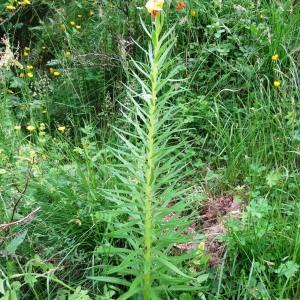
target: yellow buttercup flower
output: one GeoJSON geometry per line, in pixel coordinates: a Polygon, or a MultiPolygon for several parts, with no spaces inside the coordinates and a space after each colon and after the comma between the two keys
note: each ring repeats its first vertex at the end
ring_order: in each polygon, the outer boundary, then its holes
{"type": "Polygon", "coordinates": [[[278,54],[274,54],[273,56],[272,54],[272,61],[278,61],[279,59],[279,55],[278,54]]]}
{"type": "Polygon", "coordinates": [[[93,16],[94,15],[94,11],[90,10],[88,14],[89,16],[93,16]]]}
{"type": "Polygon", "coordinates": [[[65,29],[66,27],[64,23],[61,23],[60,26],[60,28],[65,29]]]}
{"type": "Polygon", "coordinates": [[[191,16],[194,17],[196,16],[196,11],[194,10],[191,11],[191,16]]]}
{"type": "Polygon", "coordinates": [[[65,51],[64,55],[66,56],[64,57],[70,57],[72,55],[71,51],[65,51]]]}
{"type": "Polygon", "coordinates": [[[75,24],[75,21],[70,21],[70,24],[73,26],[75,26],[76,22],[75,24]]]}
{"type": "Polygon", "coordinates": [[[24,51],[23,55],[26,57],[30,56],[29,55],[29,52],[25,51],[24,51]]]}
{"type": "Polygon", "coordinates": [[[31,4],[30,0],[23,0],[19,2],[19,4],[24,6],[29,5],[31,4]]]}
{"type": "Polygon", "coordinates": [[[33,78],[33,76],[34,76],[32,72],[28,72],[30,73],[27,73],[27,77],[29,78],[33,78]]]}
{"type": "Polygon", "coordinates": [[[78,18],[82,18],[82,15],[80,14],[77,15],[78,18]]]}
{"type": "Polygon", "coordinates": [[[20,125],[16,125],[15,127],[14,125],[14,129],[17,131],[20,131],[21,130],[21,126],[20,125]]]}
{"type": "Polygon", "coordinates": [[[57,128],[58,130],[59,131],[62,133],[64,133],[66,128],[65,126],[60,126],[57,128]]]}
{"type": "Polygon", "coordinates": [[[279,88],[281,84],[281,82],[277,80],[274,81],[274,86],[275,88],[279,88]]]}
{"type": "Polygon", "coordinates": [[[28,65],[26,66],[27,70],[33,70],[34,67],[32,65],[28,65]]]}
{"type": "Polygon", "coordinates": [[[29,53],[30,49],[29,47],[28,47],[24,47],[24,51],[28,51],[29,53]]]}
{"type": "Polygon", "coordinates": [[[17,8],[13,5],[7,5],[6,8],[6,10],[11,11],[15,10],[17,8]]]}
{"type": "Polygon", "coordinates": [[[58,71],[53,71],[53,76],[58,77],[59,77],[61,73],[58,71]]]}
{"type": "Polygon", "coordinates": [[[81,25],[76,25],[75,28],[77,29],[81,29],[81,25]]]}
{"type": "Polygon", "coordinates": [[[25,128],[30,132],[36,131],[34,130],[36,129],[35,126],[31,125],[29,125],[25,128]]]}
{"type": "Polygon", "coordinates": [[[155,17],[159,11],[161,11],[163,7],[164,1],[165,0],[149,0],[146,4],[146,8],[151,15],[155,17]]]}

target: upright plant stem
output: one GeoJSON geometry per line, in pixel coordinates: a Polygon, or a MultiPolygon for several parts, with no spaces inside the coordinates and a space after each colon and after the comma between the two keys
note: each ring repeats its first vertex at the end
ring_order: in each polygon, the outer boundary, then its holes
{"type": "Polygon", "coordinates": [[[147,144],[148,146],[146,158],[147,162],[146,171],[146,179],[145,202],[145,230],[144,241],[145,245],[144,262],[144,286],[143,288],[144,300],[150,299],[150,293],[152,282],[151,276],[152,256],[152,204],[154,200],[153,184],[154,158],[153,160],[154,152],[155,129],[156,117],[157,86],[158,74],[158,64],[157,59],[159,48],[158,38],[159,32],[158,28],[159,26],[159,21],[160,20],[156,19],[155,26],[155,35],[153,43],[153,62],[151,68],[151,97],[149,103],[149,124],[147,138],[147,144]]]}

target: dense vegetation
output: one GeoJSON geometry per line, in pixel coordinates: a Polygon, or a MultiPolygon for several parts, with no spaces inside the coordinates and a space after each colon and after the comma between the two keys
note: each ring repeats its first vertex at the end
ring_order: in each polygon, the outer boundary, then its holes
{"type": "Polygon", "coordinates": [[[296,0],[188,0],[184,1],[166,0],[67,0],[3,0],[0,4],[0,146],[0,300],[65,299],[73,300],[146,299],[202,299],[300,299],[300,123],[299,119],[300,109],[300,3],[296,0]]]}

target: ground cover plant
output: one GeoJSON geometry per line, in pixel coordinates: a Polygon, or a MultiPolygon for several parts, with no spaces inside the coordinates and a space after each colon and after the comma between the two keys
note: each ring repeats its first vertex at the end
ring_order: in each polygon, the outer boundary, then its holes
{"type": "Polygon", "coordinates": [[[83,299],[176,299],[180,300],[203,299],[300,299],[300,226],[299,121],[300,3],[294,0],[258,1],[236,0],[164,0],[104,0],[100,1],[62,0],[2,0],[0,7],[0,300],[25,299],[83,299]]]}

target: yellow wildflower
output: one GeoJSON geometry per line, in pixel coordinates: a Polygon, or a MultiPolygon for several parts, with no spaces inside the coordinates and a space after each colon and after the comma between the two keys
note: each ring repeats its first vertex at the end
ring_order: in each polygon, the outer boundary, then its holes
{"type": "Polygon", "coordinates": [[[71,51],[65,51],[64,55],[66,56],[64,57],[70,57],[72,55],[71,51]]]}
{"type": "Polygon", "coordinates": [[[23,0],[19,2],[19,4],[24,6],[29,5],[31,4],[30,0],[23,0]]]}
{"type": "Polygon", "coordinates": [[[82,15],[80,14],[77,15],[78,18],[82,18],[82,15]]]}
{"type": "Polygon", "coordinates": [[[21,126],[20,125],[16,125],[15,127],[14,125],[14,129],[17,131],[20,131],[21,130],[21,126]]]}
{"type": "Polygon", "coordinates": [[[94,15],[94,11],[90,10],[88,14],[89,16],[93,16],[94,15]]]}
{"type": "Polygon", "coordinates": [[[278,61],[279,59],[279,55],[278,54],[274,54],[273,56],[272,54],[272,61],[278,61]]]}
{"type": "Polygon", "coordinates": [[[28,72],[30,73],[27,73],[27,77],[29,78],[33,78],[33,76],[34,76],[32,72],[28,72]]]}
{"type": "Polygon", "coordinates": [[[26,128],[27,130],[31,132],[35,131],[36,127],[35,129],[35,126],[31,125],[28,125],[26,128]]]}
{"type": "Polygon", "coordinates": [[[42,46],[42,49],[45,50],[47,48],[44,46],[42,46]]]}
{"type": "Polygon", "coordinates": [[[25,51],[24,51],[23,55],[26,57],[30,56],[29,55],[29,52],[25,51]]]}
{"type": "Polygon", "coordinates": [[[81,29],[81,25],[76,25],[75,28],[77,29],[81,29]]]}
{"type": "Polygon", "coordinates": [[[24,51],[30,52],[28,51],[30,51],[30,48],[28,47],[24,47],[24,51]]]}
{"type": "Polygon", "coordinates": [[[46,128],[46,127],[44,123],[40,123],[39,128],[40,131],[44,131],[46,128]]]}
{"type": "Polygon", "coordinates": [[[29,153],[31,159],[32,157],[32,159],[36,156],[36,152],[34,150],[30,150],[30,152],[29,153]]]}
{"type": "Polygon", "coordinates": [[[61,23],[60,26],[60,28],[65,29],[66,27],[64,23],[61,23]]]}
{"type": "Polygon", "coordinates": [[[191,10],[191,16],[194,17],[196,16],[196,11],[195,10],[191,10]]]}
{"type": "Polygon", "coordinates": [[[70,24],[73,26],[75,26],[76,22],[75,24],[75,21],[70,21],[70,24]]]}
{"type": "Polygon", "coordinates": [[[163,7],[164,1],[165,0],[149,0],[146,4],[146,8],[151,15],[155,17],[159,11],[161,11],[163,7]]]}
{"type": "Polygon", "coordinates": [[[32,65],[28,65],[26,66],[27,70],[33,70],[34,67],[32,65]]]}
{"type": "Polygon", "coordinates": [[[278,80],[275,80],[274,82],[274,86],[275,88],[279,88],[281,84],[282,83],[278,80]]]}
{"type": "Polygon", "coordinates": [[[54,69],[51,67],[50,66],[49,71],[52,75],[54,73],[54,69]]]}
{"type": "Polygon", "coordinates": [[[7,5],[6,8],[6,10],[11,11],[15,10],[17,8],[15,6],[11,5],[7,5]]]}
{"type": "Polygon", "coordinates": [[[54,71],[53,74],[53,76],[58,77],[60,76],[60,72],[58,71],[54,71]]]}
{"type": "Polygon", "coordinates": [[[57,128],[58,130],[59,131],[62,133],[64,133],[66,128],[65,126],[60,126],[57,128]]]}
{"type": "Polygon", "coordinates": [[[24,78],[25,76],[25,72],[24,74],[23,72],[19,74],[20,79],[21,78],[24,78]]]}

